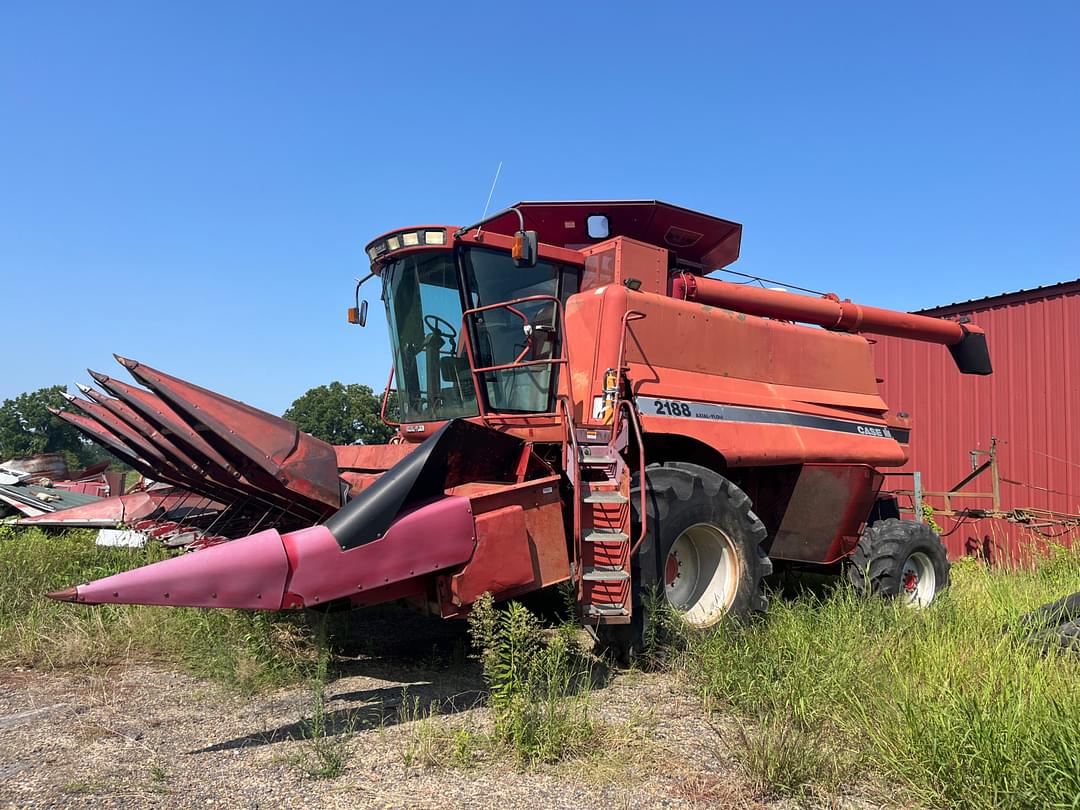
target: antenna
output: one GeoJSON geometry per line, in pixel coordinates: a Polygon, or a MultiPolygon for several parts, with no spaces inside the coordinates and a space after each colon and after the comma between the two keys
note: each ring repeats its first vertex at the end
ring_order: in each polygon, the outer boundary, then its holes
{"type": "MultiPolygon", "coordinates": [[[[503,165],[503,161],[500,161],[497,168],[482,215],[481,222],[486,218],[494,191],[503,165]]],[[[477,230],[477,235],[479,235],[481,231],[482,225],[478,225],[477,230]]]]}

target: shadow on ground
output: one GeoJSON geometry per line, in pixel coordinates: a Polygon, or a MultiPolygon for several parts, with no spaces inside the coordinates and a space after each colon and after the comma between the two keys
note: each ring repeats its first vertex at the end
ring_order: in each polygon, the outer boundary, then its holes
{"type": "MultiPolygon", "coordinates": [[[[327,636],[333,652],[333,668],[325,699],[328,706],[321,734],[327,736],[395,725],[416,716],[418,710],[424,713],[452,714],[474,708],[485,696],[482,673],[477,662],[468,656],[468,636],[466,623],[422,616],[391,605],[374,610],[345,612],[327,617],[327,636]],[[374,679],[393,684],[365,689],[347,690],[348,681],[361,678],[374,679]]],[[[191,752],[202,753],[273,744],[281,741],[306,739],[312,735],[309,719],[300,720],[210,745],[191,752]]],[[[312,621],[321,621],[323,617],[313,616],[312,621]]]]}
{"type": "MultiPolygon", "coordinates": [[[[381,606],[372,610],[308,617],[315,622],[326,621],[327,638],[333,651],[333,668],[325,693],[326,712],[323,716],[320,737],[393,726],[427,714],[451,715],[474,708],[484,701],[486,692],[480,663],[470,655],[467,623],[419,615],[395,606],[381,606]],[[372,679],[387,685],[349,690],[349,681],[372,679]]],[[[203,753],[267,745],[287,740],[299,740],[311,738],[311,720],[304,718],[279,726],[212,744],[190,753],[203,753]]],[[[589,688],[603,688],[615,673],[603,661],[595,661],[591,673],[589,688]]]]}
{"type": "MultiPolygon", "coordinates": [[[[449,694],[435,682],[357,691],[329,695],[328,700],[364,704],[358,707],[333,710],[325,714],[321,736],[332,736],[394,725],[413,717],[417,706],[425,712],[436,714],[451,714],[472,708],[482,701],[485,693],[480,688],[449,694]]],[[[303,740],[311,737],[311,722],[305,719],[264,731],[235,738],[194,750],[188,753],[204,753],[267,745],[289,740],[303,740]]]]}

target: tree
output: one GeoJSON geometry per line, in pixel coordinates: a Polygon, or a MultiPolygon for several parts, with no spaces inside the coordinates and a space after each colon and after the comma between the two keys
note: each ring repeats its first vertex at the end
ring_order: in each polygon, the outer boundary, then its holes
{"type": "Polygon", "coordinates": [[[95,445],[84,440],[76,428],[49,413],[48,407],[60,408],[67,404],[61,394],[66,386],[58,385],[22,394],[13,399],[6,399],[0,407],[0,460],[16,458],[42,453],[64,453],[70,465],[83,467],[105,456],[95,445]]]}
{"type": "Polygon", "coordinates": [[[359,384],[345,384],[335,381],[329,384],[310,389],[294,401],[283,417],[296,423],[300,429],[329,443],[337,445],[386,443],[393,434],[394,429],[384,424],[380,419],[381,397],[375,395],[370,386],[359,384]]]}

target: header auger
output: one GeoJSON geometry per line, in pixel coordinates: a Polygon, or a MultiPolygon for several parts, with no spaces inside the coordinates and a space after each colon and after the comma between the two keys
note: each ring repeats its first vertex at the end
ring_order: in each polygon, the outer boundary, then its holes
{"type": "MultiPolygon", "coordinates": [[[[961,373],[991,373],[985,338],[978,326],[707,278],[739,257],[741,225],[664,203],[640,202],[523,203],[466,228],[423,226],[387,232],[365,247],[386,306],[401,424],[391,445],[333,447],[297,430],[293,424],[125,358],[118,359],[149,391],[92,373],[109,397],[87,389],[64,417],[135,468],[217,507],[205,533],[245,537],[51,595],[65,600],[262,609],[365,605],[401,598],[444,617],[463,616],[481,593],[503,600],[570,580],[582,618],[609,646],[626,653],[639,643],[647,620],[643,592],[655,585],[694,627],[764,610],[763,578],[780,567],[845,568],[859,589],[926,605],[949,579],[941,541],[921,522],[901,520],[897,501],[882,489],[882,469],[903,465],[911,426],[906,415],[889,412],[878,391],[866,332],[948,345],[961,373]]],[[[363,323],[367,309],[358,299],[349,321],[363,323]]]]}

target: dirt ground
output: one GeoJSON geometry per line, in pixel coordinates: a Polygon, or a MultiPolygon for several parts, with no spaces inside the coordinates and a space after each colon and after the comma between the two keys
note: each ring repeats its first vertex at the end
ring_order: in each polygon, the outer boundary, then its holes
{"type": "Polygon", "coordinates": [[[416,721],[402,717],[401,704],[440,705],[439,724],[484,724],[486,710],[477,706],[482,681],[474,664],[459,655],[461,639],[443,623],[398,627],[393,619],[383,619],[372,635],[384,639],[378,654],[361,654],[343,662],[327,689],[329,734],[350,731],[340,746],[345,768],[336,778],[312,778],[295,761],[307,748],[304,719],[312,712],[311,688],[299,687],[248,697],[162,667],[130,662],[102,671],[11,671],[0,674],[0,807],[219,807],[242,808],[309,807],[448,808],[452,807],[589,808],[787,807],[787,803],[761,803],[747,787],[729,750],[738,727],[720,728],[707,722],[697,700],[662,674],[620,673],[594,695],[597,715],[628,738],[618,742],[609,762],[602,757],[523,772],[498,757],[468,769],[407,765],[406,753],[417,739],[416,721]]]}

